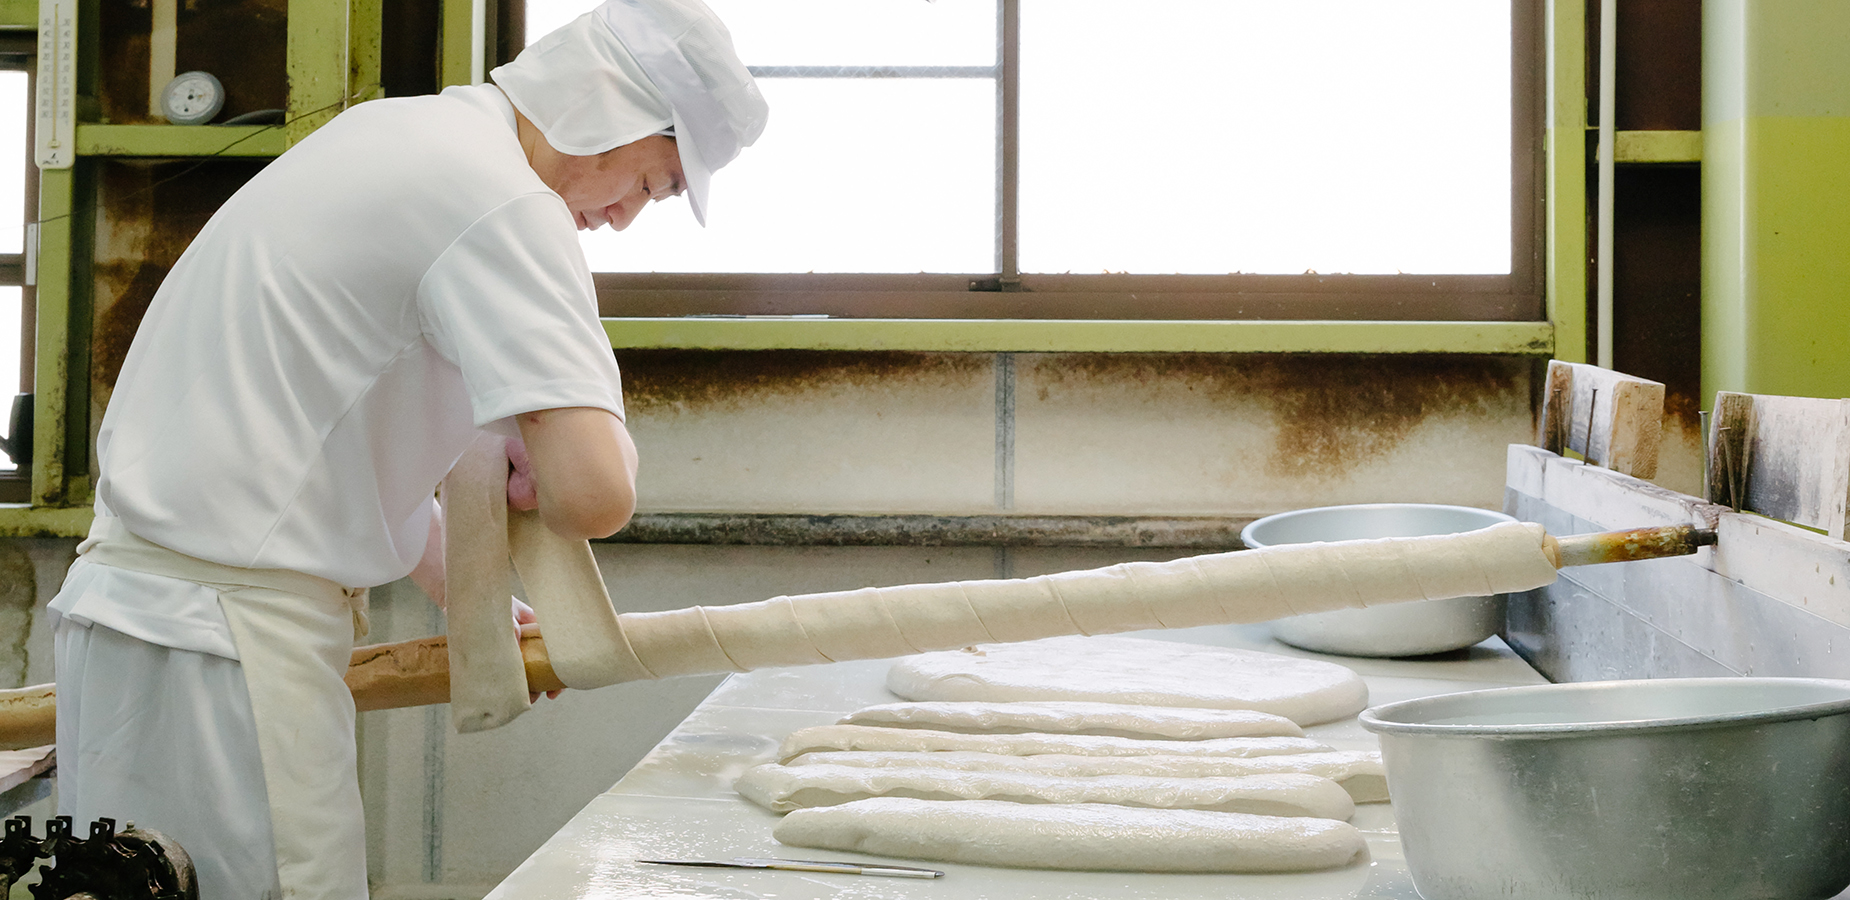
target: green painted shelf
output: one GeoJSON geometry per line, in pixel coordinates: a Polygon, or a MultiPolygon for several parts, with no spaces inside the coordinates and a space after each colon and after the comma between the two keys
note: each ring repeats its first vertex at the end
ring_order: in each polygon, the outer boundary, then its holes
{"type": "Polygon", "coordinates": [[[258,125],[246,126],[210,126],[79,124],[76,137],[78,154],[87,156],[148,157],[206,157],[217,156],[247,158],[275,157],[287,148],[285,131],[279,126],[258,125]]]}

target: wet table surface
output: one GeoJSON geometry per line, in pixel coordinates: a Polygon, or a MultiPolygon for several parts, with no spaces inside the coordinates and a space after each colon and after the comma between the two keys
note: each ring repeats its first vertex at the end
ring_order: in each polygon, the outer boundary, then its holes
{"type": "MultiPolygon", "coordinates": [[[[598,796],[489,895],[489,900],[566,900],[643,897],[695,900],[802,900],[876,898],[883,900],[1102,900],[1145,898],[1251,898],[1255,900],[1321,900],[1325,898],[1418,898],[1405,867],[1391,808],[1386,804],[1360,804],[1352,822],[1367,835],[1370,859],[1339,870],[1286,875],[1229,875],[1066,872],[896,861],[945,870],[946,878],[931,881],[779,871],[686,868],[639,864],[638,858],[724,860],[741,856],[896,862],[848,853],[783,846],[770,837],[778,816],[739,797],[731,785],[749,767],[772,761],[780,741],[795,729],[831,723],[853,709],[900,700],[883,687],[889,660],[757,671],[730,677],[614,787],[598,796]]],[[[1208,627],[1134,635],[1340,661],[1363,675],[1373,704],[1497,686],[1544,683],[1544,679],[1496,638],[1463,651],[1415,660],[1377,660],[1321,656],[1277,644],[1264,625],[1208,627]]],[[[1338,749],[1378,749],[1378,742],[1352,718],[1305,729],[1308,735],[1338,749]]]]}

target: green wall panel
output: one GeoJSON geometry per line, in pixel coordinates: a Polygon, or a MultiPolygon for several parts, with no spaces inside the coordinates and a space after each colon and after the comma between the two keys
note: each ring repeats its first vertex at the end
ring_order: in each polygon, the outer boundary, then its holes
{"type": "Polygon", "coordinates": [[[1726,390],[1819,397],[1850,397],[1850,220],[1850,3],[1839,0],[1708,0],[1704,6],[1704,393],[1726,390]]]}

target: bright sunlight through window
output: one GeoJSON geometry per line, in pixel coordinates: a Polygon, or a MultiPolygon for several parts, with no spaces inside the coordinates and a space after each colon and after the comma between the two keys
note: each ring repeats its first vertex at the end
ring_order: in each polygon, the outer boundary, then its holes
{"type": "MultiPolygon", "coordinates": [[[[26,129],[28,118],[27,73],[20,71],[0,71],[0,253],[20,253],[23,245],[25,219],[24,194],[27,163],[26,129]]],[[[0,286],[0,435],[8,435],[13,398],[20,389],[21,289],[16,286],[0,286]]],[[[5,454],[0,453],[0,472],[16,468],[5,454]]]]}
{"type": "MultiPolygon", "coordinates": [[[[1260,274],[1499,274],[1511,271],[1510,7],[1486,0],[1148,0],[1135,4],[1097,0],[1022,0],[1019,202],[1019,268],[1035,273],[1260,274]]],[[[588,233],[583,239],[593,270],[608,272],[989,273],[998,267],[997,0],[710,0],[771,105],[771,122],[757,144],[715,177],[708,227],[701,230],[678,198],[648,211],[625,233],[588,233]]],[[[528,0],[530,40],[595,7],[589,0],[528,0]]]]}

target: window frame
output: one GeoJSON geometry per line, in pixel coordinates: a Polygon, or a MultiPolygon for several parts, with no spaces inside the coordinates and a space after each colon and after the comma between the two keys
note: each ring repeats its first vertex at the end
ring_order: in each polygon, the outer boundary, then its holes
{"type": "MultiPolygon", "coordinates": [[[[1020,0],[998,0],[998,62],[996,66],[998,126],[997,242],[995,271],[982,274],[593,273],[601,316],[629,318],[826,315],[830,317],[888,319],[1233,320],[1542,321],[1546,318],[1542,276],[1545,246],[1543,211],[1544,7],[1542,0],[1511,0],[1511,271],[1505,275],[1086,275],[1021,273],[1017,264],[1020,0]]],[[[845,77],[925,77],[904,67],[841,67],[866,70],[845,77]]],[[[788,78],[795,67],[752,67],[755,76],[788,78]]]]}

